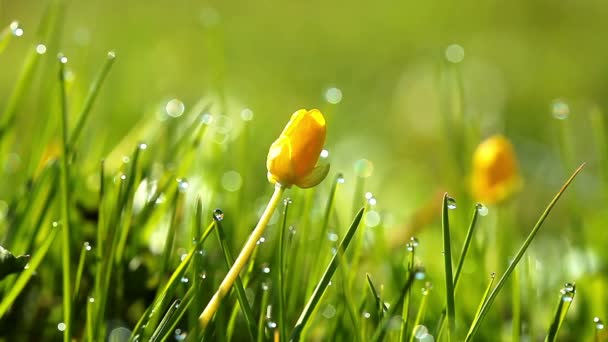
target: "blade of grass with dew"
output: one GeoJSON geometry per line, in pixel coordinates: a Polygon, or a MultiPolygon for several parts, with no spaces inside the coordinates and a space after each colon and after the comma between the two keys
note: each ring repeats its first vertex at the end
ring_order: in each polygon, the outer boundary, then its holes
{"type": "Polygon", "coordinates": [[[266,318],[268,307],[270,287],[266,284],[262,284],[263,293],[260,305],[260,315],[258,320],[257,333],[257,342],[261,342],[264,341],[266,322],[266,318]]]}
{"type": "MultiPolygon", "coordinates": [[[[460,255],[454,276],[454,280],[453,284],[454,288],[454,293],[457,290],[461,272],[468,252],[477,223],[480,209],[481,211],[484,208],[482,204],[479,203],[475,205],[469,226],[466,235],[460,255]]],[[[435,336],[440,336],[443,329],[445,325],[446,311],[445,306],[440,315],[439,321],[437,325],[438,329],[435,334],[435,336]]]]}
{"type": "Polygon", "coordinates": [[[431,290],[431,286],[428,282],[422,290],[422,298],[419,305],[418,312],[417,312],[413,326],[414,327],[410,333],[409,342],[413,342],[417,336],[415,336],[414,330],[417,326],[421,324],[425,313],[428,301],[428,297],[431,290]]]}
{"type": "Polygon", "coordinates": [[[120,226],[119,239],[116,254],[116,262],[120,264],[123,261],[123,257],[132,222],[132,217],[134,196],[137,186],[141,180],[141,169],[139,165],[140,155],[147,148],[147,144],[141,143],[136,147],[134,152],[133,152],[131,165],[124,198],[121,200],[123,213],[122,214],[123,218],[120,226]]]}
{"type": "Polygon", "coordinates": [[[62,264],[63,286],[63,317],[65,328],[63,332],[64,342],[71,342],[72,322],[71,259],[71,242],[70,219],[70,193],[69,189],[70,171],[68,159],[70,155],[70,148],[68,140],[68,108],[65,79],[65,66],[67,59],[64,55],[59,55],[59,74],[61,105],[62,154],[60,167],[61,193],[60,197],[61,201],[62,241],[62,264]]]}
{"type": "MultiPolygon", "coordinates": [[[[170,341],[171,335],[175,332],[177,325],[181,320],[188,310],[189,307],[193,304],[194,298],[196,295],[196,290],[192,286],[186,293],[182,300],[177,309],[174,313],[171,320],[167,321],[163,330],[159,336],[161,336],[160,341],[170,341]]],[[[189,335],[196,336],[193,331],[189,331],[189,335]]],[[[196,323],[195,326],[199,326],[196,323]]]]}
{"type": "Polygon", "coordinates": [[[163,278],[165,273],[168,271],[171,258],[173,251],[173,247],[175,236],[180,220],[183,204],[185,200],[185,194],[180,188],[181,179],[177,185],[174,193],[176,194],[173,201],[173,211],[170,225],[166,236],[164,249],[162,254],[161,259],[159,274],[159,280],[163,278]]]}
{"type": "Polygon", "coordinates": [[[454,291],[454,286],[452,270],[451,245],[448,209],[450,199],[447,193],[445,193],[443,198],[442,209],[442,222],[444,262],[445,272],[444,271],[446,288],[446,314],[448,325],[448,341],[455,340],[455,314],[454,291]]]}
{"type": "Polygon", "coordinates": [[[21,273],[14,284],[4,296],[0,302],[0,318],[2,318],[7,312],[25,287],[28,282],[44,259],[50,248],[55,240],[59,228],[53,227],[45,238],[43,243],[36,251],[32,253],[32,257],[30,260],[28,268],[21,273]]]}
{"type": "Polygon", "coordinates": [[[104,309],[100,309],[100,302],[105,302],[104,298],[107,293],[102,286],[102,281],[107,262],[112,262],[105,258],[106,217],[105,202],[106,193],[105,190],[105,163],[103,159],[100,163],[99,176],[98,214],[96,241],[97,247],[95,252],[97,261],[94,282],[93,297],[95,305],[90,309],[91,313],[87,318],[87,326],[90,326],[91,333],[93,334],[89,341],[92,342],[101,335],[101,323],[104,309]]]}
{"type": "Polygon", "coordinates": [[[545,342],[553,342],[557,340],[557,336],[560,328],[565,319],[567,313],[576,293],[576,289],[574,284],[567,283],[564,288],[560,290],[560,297],[555,312],[554,317],[548,330],[545,342]]]}
{"type": "Polygon", "coordinates": [[[160,339],[163,332],[173,319],[174,316],[181,304],[181,299],[176,299],[169,307],[165,314],[156,327],[155,331],[152,334],[149,340],[150,342],[165,341],[160,339]]]}
{"type": "MultiPolygon", "coordinates": [[[[492,287],[494,283],[496,275],[494,272],[490,274],[490,280],[487,285],[483,295],[482,296],[474,317],[472,324],[473,325],[477,324],[476,321],[478,318],[484,304],[487,300],[492,289],[492,287]]],[[[437,336],[436,335],[437,340],[439,340],[441,336],[441,330],[437,336]]]]}
{"type": "Polygon", "coordinates": [[[36,49],[36,46],[32,46],[25,59],[19,76],[18,77],[17,82],[13,91],[8,99],[7,105],[0,119],[0,145],[4,140],[7,133],[11,128],[15,120],[18,106],[20,105],[29,87],[32,83],[32,80],[41,55],[36,49]]]}
{"type": "MultiPolygon", "coordinates": [[[[290,339],[297,342],[300,338],[300,336],[308,321],[324,293],[338,265],[338,257],[334,255],[327,267],[321,279],[318,283],[312,295],[306,305],[295,326],[290,339]]],[[[363,208],[359,210],[346,234],[342,240],[336,254],[345,252],[360,224],[364,212],[363,208]]]]}
{"type": "Polygon", "coordinates": [[[277,280],[278,288],[278,309],[279,313],[278,318],[278,322],[280,341],[287,341],[287,319],[285,303],[285,268],[284,258],[285,248],[285,243],[284,238],[287,227],[287,223],[288,211],[291,200],[287,197],[284,201],[284,209],[282,215],[282,220],[279,232],[279,236],[278,265],[277,280]]]}
{"type": "Polygon", "coordinates": [[[201,249],[207,239],[215,227],[215,223],[211,223],[205,230],[201,239],[189,252],[183,259],[161,291],[156,296],[154,300],[136,325],[132,332],[129,342],[133,342],[136,336],[138,336],[143,328],[144,324],[152,319],[154,315],[158,314],[166,304],[167,298],[172,297],[178,285],[190,262],[197,251],[201,249]]]}
{"type": "MultiPolygon", "coordinates": [[[[399,341],[402,342],[406,340],[408,332],[408,325],[410,308],[411,298],[411,293],[409,288],[404,299],[404,304],[402,310],[400,329],[399,337],[399,341]]],[[[406,249],[410,252],[407,264],[407,269],[408,275],[414,268],[416,243],[413,242],[418,240],[411,238],[411,241],[407,245],[406,249]]]]}
{"type": "Polygon", "coordinates": [[[395,303],[391,305],[391,308],[387,315],[381,320],[374,333],[371,341],[378,342],[385,340],[385,336],[387,332],[390,321],[392,317],[396,316],[402,306],[405,297],[407,292],[408,292],[416,278],[416,276],[421,270],[415,267],[408,275],[406,281],[402,287],[400,293],[399,297],[395,303]]]}
{"type": "Polygon", "coordinates": [[[107,56],[100,70],[93,81],[85,98],[83,106],[78,116],[78,120],[70,136],[70,146],[76,146],[76,143],[89,117],[92,107],[104,81],[112,66],[116,58],[116,55],[114,51],[109,51],[107,56]]]}
{"type": "MultiPolygon", "coordinates": [[[[235,283],[236,294],[238,302],[244,315],[248,330],[251,339],[254,340],[256,335],[255,332],[256,329],[255,320],[253,313],[247,299],[243,283],[240,276],[237,276],[235,283]]],[[[216,226],[216,234],[228,269],[230,269],[234,263],[234,258],[229,248],[221,222],[222,218],[214,214],[213,219],[216,226]]]]}
{"type": "Polygon", "coordinates": [[[8,25],[1,31],[0,32],[0,54],[3,52],[11,40],[15,33],[14,34],[15,29],[19,27],[19,23],[17,21],[13,21],[8,25]]]}
{"type": "Polygon", "coordinates": [[[496,286],[489,296],[485,303],[483,304],[479,313],[473,322],[466,337],[465,341],[471,341],[492,304],[494,300],[500,291],[518,263],[523,256],[538,231],[553,208],[567,188],[583,168],[585,164],[578,167],[554,197],[545,209],[544,211],[528,236],[518,251],[505,272],[498,282],[496,286]]]}
{"type": "Polygon", "coordinates": [[[72,302],[76,302],[80,290],[80,286],[82,278],[87,255],[91,248],[90,244],[88,242],[84,242],[80,253],[78,265],[76,274],[74,287],[72,297],[72,302]]]}
{"type": "MultiPolygon", "coordinates": [[[[194,294],[192,300],[194,307],[201,307],[204,305],[201,294],[202,294],[202,278],[203,268],[201,251],[197,251],[192,262],[191,271],[191,276],[192,282],[191,289],[194,289],[194,294]]],[[[196,200],[195,213],[195,217],[192,223],[191,230],[191,238],[195,246],[198,245],[198,241],[202,239],[203,234],[202,230],[203,220],[203,207],[202,200],[199,195],[196,200]]],[[[188,315],[188,321],[191,335],[196,336],[200,333],[198,323],[198,313],[194,310],[189,310],[188,315]]],[[[214,223],[211,227],[215,227],[214,223]]],[[[184,301],[186,303],[185,298],[184,301]]]]}
{"type": "Polygon", "coordinates": [[[521,338],[521,327],[522,323],[521,308],[521,283],[520,270],[516,268],[513,273],[512,292],[511,300],[512,302],[512,338],[511,342],[520,342],[521,338]]]}
{"type": "Polygon", "coordinates": [[[377,313],[377,317],[380,318],[384,317],[384,313],[388,311],[388,309],[378,293],[369,274],[370,273],[366,273],[366,277],[368,286],[375,302],[375,308],[377,313]]]}

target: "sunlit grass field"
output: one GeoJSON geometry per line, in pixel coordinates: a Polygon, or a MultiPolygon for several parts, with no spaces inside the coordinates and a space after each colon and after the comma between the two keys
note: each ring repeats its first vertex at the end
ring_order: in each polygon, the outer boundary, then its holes
{"type": "Polygon", "coordinates": [[[464,1],[461,10],[475,9],[479,16],[450,14],[453,4],[378,4],[367,7],[333,4],[168,3],[46,1],[0,4],[0,190],[0,341],[608,341],[603,319],[608,319],[606,232],[608,177],[605,86],[608,64],[602,42],[604,4],[507,4],[501,6],[464,1]],[[221,283],[235,263],[235,279],[221,283]]]}

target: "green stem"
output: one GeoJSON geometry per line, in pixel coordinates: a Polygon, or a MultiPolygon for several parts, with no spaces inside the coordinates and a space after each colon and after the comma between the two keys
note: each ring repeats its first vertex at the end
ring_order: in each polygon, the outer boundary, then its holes
{"type": "Polygon", "coordinates": [[[454,285],[452,271],[451,249],[448,210],[448,195],[446,192],[443,199],[442,222],[444,258],[446,288],[446,312],[448,324],[448,341],[454,340],[455,326],[455,315],[454,292],[454,285]]]}
{"type": "Polygon", "coordinates": [[[277,206],[286,188],[277,183],[273,194],[267,206],[258,223],[235,261],[232,267],[221,283],[218,289],[202,313],[199,317],[199,323],[204,329],[211,320],[218,309],[222,300],[229,292],[236,279],[246,264],[255,248],[258,240],[261,238],[269,221],[277,206]]]}

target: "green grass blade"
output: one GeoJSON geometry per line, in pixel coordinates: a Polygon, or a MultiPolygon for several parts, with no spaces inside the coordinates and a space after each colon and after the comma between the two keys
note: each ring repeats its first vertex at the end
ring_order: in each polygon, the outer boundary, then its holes
{"type": "MultiPolygon", "coordinates": [[[[404,303],[402,310],[402,316],[400,329],[399,340],[401,342],[405,341],[408,333],[408,325],[410,308],[411,298],[411,294],[409,289],[405,296],[404,303]]],[[[406,249],[410,252],[407,264],[407,270],[409,274],[414,269],[415,255],[415,251],[417,244],[416,238],[412,237],[410,242],[406,244],[406,249]]]]}
{"type": "Polygon", "coordinates": [[[0,303],[0,319],[4,316],[15,301],[37,269],[45,257],[55,239],[59,228],[53,227],[45,238],[43,243],[33,255],[28,265],[29,265],[18,277],[15,283],[3,297],[0,303]]]}
{"type": "Polygon", "coordinates": [[[576,291],[575,285],[568,283],[560,291],[560,296],[557,307],[555,311],[554,317],[550,326],[549,327],[545,342],[553,342],[557,340],[557,336],[560,328],[565,318],[569,308],[574,298],[576,291]]]}
{"type": "Polygon", "coordinates": [[[172,254],[173,254],[173,247],[175,236],[180,220],[183,203],[185,200],[185,193],[181,189],[181,184],[188,184],[186,183],[182,183],[186,180],[180,180],[176,187],[176,195],[173,202],[173,212],[171,222],[166,236],[164,249],[161,258],[160,268],[159,275],[162,278],[168,270],[172,254]]]}
{"type": "Polygon", "coordinates": [[[19,22],[17,21],[13,21],[1,31],[0,32],[0,54],[4,51],[8,44],[12,39],[13,36],[17,36],[15,30],[19,29],[19,22]]]}
{"type": "MultiPolygon", "coordinates": [[[[194,297],[196,296],[196,292],[194,287],[191,287],[187,292],[176,309],[172,316],[172,319],[165,323],[165,327],[159,336],[161,336],[160,341],[169,341],[172,334],[174,334],[177,325],[185,314],[188,312],[188,308],[191,306],[194,301],[194,297]]],[[[196,336],[193,331],[189,331],[189,335],[196,336]]]]}
{"type": "Polygon", "coordinates": [[[174,319],[174,317],[181,304],[181,300],[177,298],[172,304],[167,311],[157,326],[155,330],[150,338],[149,342],[165,341],[161,337],[161,335],[165,330],[166,327],[171,324],[174,319]]]}
{"type": "MultiPolygon", "coordinates": [[[[490,276],[490,280],[486,288],[476,311],[472,325],[476,325],[481,311],[485,302],[486,302],[490,293],[495,280],[496,273],[492,272],[490,276]]],[[[437,339],[439,340],[441,334],[437,335],[437,339]]]]}
{"type": "Polygon", "coordinates": [[[366,275],[367,283],[376,305],[377,316],[381,319],[384,315],[384,313],[388,311],[388,309],[382,300],[375,287],[372,281],[371,277],[367,272],[366,275]]]}
{"type": "Polygon", "coordinates": [[[287,341],[287,316],[285,302],[286,281],[285,280],[285,260],[284,256],[285,250],[285,231],[287,228],[287,221],[289,205],[293,202],[287,197],[284,201],[284,208],[282,216],[282,221],[279,232],[278,266],[279,268],[277,274],[278,282],[277,280],[278,296],[278,324],[280,341],[287,341]]]}
{"type": "MultiPolygon", "coordinates": [[[[469,249],[478,219],[479,211],[484,208],[482,204],[478,203],[474,208],[472,216],[463,245],[459,259],[454,276],[454,280],[453,284],[455,293],[457,290],[461,272],[469,249]]],[[[439,321],[437,325],[438,329],[435,334],[435,336],[440,336],[443,330],[446,316],[446,309],[444,308],[440,315],[439,321]]]]}
{"type": "MultiPolygon", "coordinates": [[[[240,276],[237,276],[235,283],[235,287],[238,301],[244,315],[250,337],[253,341],[255,339],[256,323],[253,313],[247,299],[243,283],[240,276]]],[[[216,234],[226,262],[227,268],[230,269],[234,263],[234,258],[229,248],[221,222],[224,217],[216,215],[214,210],[213,218],[216,228],[216,234]]]]}
{"type": "Polygon", "coordinates": [[[77,270],[76,275],[74,288],[72,297],[74,303],[76,300],[80,290],[80,286],[81,282],[87,255],[91,248],[89,242],[84,242],[81,251],[77,270]]]}
{"type": "Polygon", "coordinates": [[[269,300],[269,296],[270,290],[269,286],[266,284],[262,284],[263,292],[260,307],[260,315],[258,320],[257,333],[257,342],[261,342],[264,341],[266,323],[267,319],[266,315],[267,315],[269,308],[268,304],[269,300]]]}
{"type": "Polygon", "coordinates": [[[116,58],[116,55],[114,51],[107,52],[107,57],[99,72],[91,85],[84,101],[83,108],[78,116],[78,120],[70,137],[70,146],[75,146],[78,139],[89,117],[91,109],[104,81],[112,66],[116,58]]]}
{"type": "Polygon", "coordinates": [[[416,275],[422,271],[416,267],[409,273],[405,283],[401,289],[400,294],[396,302],[393,304],[391,306],[390,312],[382,319],[375,332],[372,338],[372,341],[379,342],[385,340],[385,336],[388,329],[388,326],[392,317],[396,316],[400,309],[402,310],[402,305],[404,301],[406,295],[409,291],[416,278],[416,275]]]}
{"type": "Polygon", "coordinates": [[[446,288],[446,314],[448,325],[448,341],[455,340],[455,314],[454,291],[454,286],[452,269],[451,246],[450,236],[449,217],[448,213],[449,209],[449,202],[454,200],[450,199],[447,193],[445,193],[443,198],[442,209],[442,228],[444,260],[445,274],[444,272],[446,288]]]}
{"type": "Polygon", "coordinates": [[[551,211],[562,195],[571,183],[583,168],[585,164],[578,167],[554,197],[545,209],[544,211],[528,236],[516,254],[514,258],[490,295],[487,300],[483,305],[473,324],[470,328],[465,341],[471,341],[492,304],[494,300],[517,265],[524,254],[540,228],[551,211]]]}
{"type": "Polygon", "coordinates": [[[347,232],[341,242],[337,252],[332,258],[325,271],[321,279],[318,283],[312,295],[309,299],[293,330],[290,340],[299,341],[302,332],[325,291],[338,265],[338,253],[344,253],[351,241],[359,225],[365,209],[360,209],[347,232]]]}
{"type": "MultiPolygon", "coordinates": [[[[429,283],[428,282],[422,290],[422,297],[415,320],[413,325],[414,329],[421,323],[425,313],[428,301],[428,297],[432,288],[431,284],[429,283]]],[[[409,342],[414,342],[416,336],[415,335],[412,330],[410,334],[409,342]]]]}
{"type": "Polygon", "coordinates": [[[72,311],[71,270],[71,242],[70,219],[70,193],[69,188],[70,172],[69,165],[70,147],[68,144],[68,108],[65,77],[65,65],[67,62],[67,57],[60,55],[59,60],[60,67],[59,71],[61,110],[62,154],[60,169],[61,181],[61,208],[62,232],[62,264],[63,286],[63,310],[65,329],[63,332],[64,342],[70,342],[72,329],[72,311]]]}

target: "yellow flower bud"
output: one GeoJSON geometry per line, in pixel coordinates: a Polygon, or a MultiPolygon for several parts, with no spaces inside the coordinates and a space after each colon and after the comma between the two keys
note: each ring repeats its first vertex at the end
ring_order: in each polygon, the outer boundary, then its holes
{"type": "Polygon", "coordinates": [[[484,203],[489,204],[496,203],[504,200],[514,192],[521,186],[521,178],[519,172],[519,168],[514,149],[509,140],[500,135],[495,135],[482,142],[476,149],[473,155],[472,191],[475,199],[484,203]]]}
{"type": "Polygon", "coordinates": [[[325,141],[326,133],[326,124],[322,113],[316,109],[308,110],[302,109],[294,113],[277,140],[271,145],[267,159],[268,178],[271,183],[278,183],[285,187],[295,185],[302,188],[312,187],[320,183],[326,176],[329,170],[329,164],[316,166],[325,141]]]}

